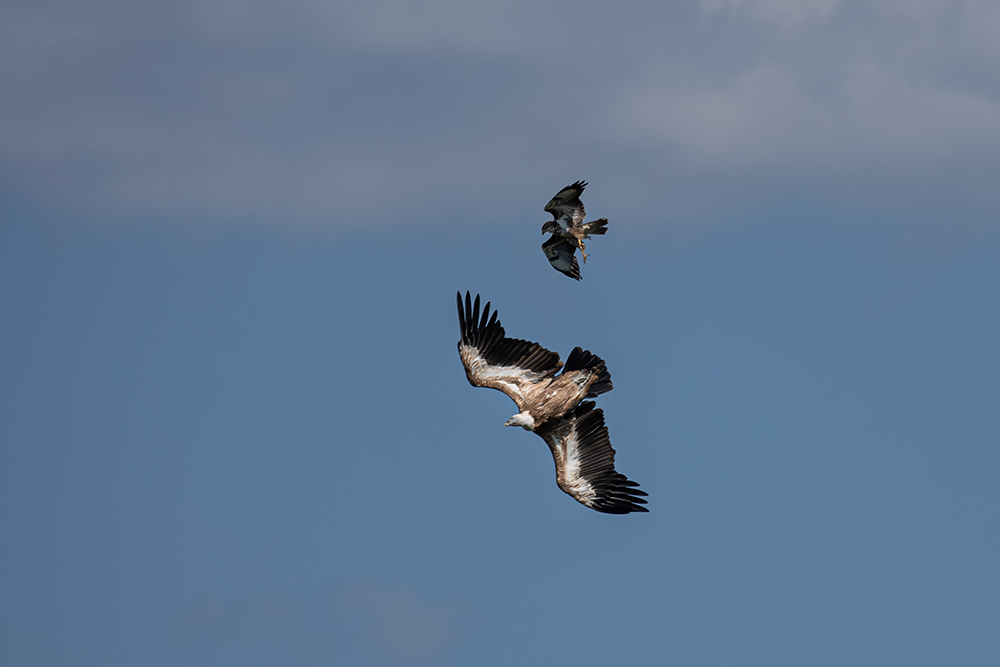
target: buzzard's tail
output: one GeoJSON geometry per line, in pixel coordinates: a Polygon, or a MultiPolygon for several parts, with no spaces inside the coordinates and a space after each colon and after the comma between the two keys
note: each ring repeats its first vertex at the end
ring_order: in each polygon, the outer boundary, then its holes
{"type": "Polygon", "coordinates": [[[594,221],[588,222],[583,225],[583,230],[586,235],[604,235],[607,231],[608,219],[603,218],[594,221]]]}
{"type": "Polygon", "coordinates": [[[567,358],[562,373],[578,370],[594,370],[598,376],[597,381],[592,384],[585,398],[594,398],[613,389],[610,373],[607,368],[604,360],[588,351],[576,346],[567,358]]]}

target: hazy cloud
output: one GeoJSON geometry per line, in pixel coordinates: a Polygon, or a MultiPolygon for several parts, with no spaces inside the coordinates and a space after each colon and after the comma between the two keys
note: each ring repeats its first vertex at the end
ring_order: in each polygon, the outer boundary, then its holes
{"type": "Polygon", "coordinates": [[[412,590],[370,587],[359,592],[358,596],[361,608],[373,616],[373,622],[368,630],[372,645],[380,652],[401,660],[422,660],[440,657],[455,641],[455,606],[430,605],[418,599],[412,590]]]}
{"type": "MultiPolygon", "coordinates": [[[[635,205],[636,195],[656,183],[671,182],[669,201],[676,210],[696,210],[701,202],[732,209],[745,206],[748,180],[774,197],[800,191],[863,197],[903,206],[909,178],[923,195],[995,213],[994,176],[1000,172],[999,5],[983,0],[882,0],[861,6],[836,0],[694,0],[688,4],[568,2],[461,3],[449,0],[360,2],[181,2],[155,7],[109,1],[8,3],[0,12],[0,174],[13,192],[86,215],[130,219],[226,219],[285,224],[347,225],[468,219],[485,185],[518,192],[545,183],[544,193],[572,178],[602,179],[641,219],[667,215],[659,200],[635,205]]],[[[498,200],[497,218],[523,214],[524,209],[498,200]]]]}
{"type": "Polygon", "coordinates": [[[290,596],[276,593],[228,600],[205,599],[183,610],[173,619],[171,643],[199,655],[223,654],[236,657],[248,651],[268,656],[267,664],[328,664],[330,659],[353,664],[439,664],[447,657],[458,639],[458,606],[454,603],[437,603],[421,599],[411,588],[368,583],[348,586],[310,597],[290,596]]]}
{"type": "Polygon", "coordinates": [[[708,14],[724,14],[736,18],[748,17],[754,20],[778,24],[787,27],[814,22],[823,22],[829,19],[840,0],[699,0],[699,6],[708,14]]]}

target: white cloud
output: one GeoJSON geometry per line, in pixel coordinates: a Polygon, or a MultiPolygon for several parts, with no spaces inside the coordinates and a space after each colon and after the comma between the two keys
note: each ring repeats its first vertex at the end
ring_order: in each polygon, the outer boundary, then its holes
{"type": "Polygon", "coordinates": [[[624,91],[611,105],[605,125],[621,128],[621,139],[639,145],[655,142],[687,161],[702,167],[743,168],[850,169],[860,165],[899,168],[995,160],[1000,154],[1000,100],[901,79],[873,65],[860,66],[845,73],[836,90],[813,94],[781,67],[764,64],[740,73],[727,85],[692,88],[683,85],[654,87],[640,86],[624,91]]]}

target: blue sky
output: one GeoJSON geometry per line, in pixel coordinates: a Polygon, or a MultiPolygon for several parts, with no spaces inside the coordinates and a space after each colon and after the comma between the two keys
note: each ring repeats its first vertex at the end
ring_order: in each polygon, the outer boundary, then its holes
{"type": "Polygon", "coordinates": [[[1000,657],[1000,490],[1000,314],[995,301],[1000,282],[1000,97],[995,2],[871,2],[863,9],[835,0],[702,0],[665,8],[653,3],[288,3],[224,2],[137,6],[97,1],[8,3],[0,11],[0,530],[0,662],[19,665],[508,665],[512,664],[845,665],[994,665],[1000,657]],[[650,514],[615,517],[590,512],[557,490],[550,456],[537,436],[501,426],[514,410],[509,398],[467,385],[457,354],[456,289],[491,299],[509,332],[563,353],[580,344],[606,359],[616,390],[601,397],[621,470],[650,493],[650,514]],[[580,284],[553,272],[540,252],[544,202],[577,178],[591,181],[584,200],[592,216],[611,219],[608,236],[593,240],[580,284]]]}

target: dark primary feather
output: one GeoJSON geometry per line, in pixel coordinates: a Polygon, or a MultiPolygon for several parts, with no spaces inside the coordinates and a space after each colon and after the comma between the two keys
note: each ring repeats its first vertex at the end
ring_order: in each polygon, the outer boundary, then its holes
{"type": "Polygon", "coordinates": [[[647,512],[645,492],[638,488],[639,484],[614,470],[615,455],[601,409],[595,409],[593,402],[588,401],[580,404],[574,412],[559,420],[553,420],[535,431],[547,444],[552,452],[557,468],[557,482],[562,490],[583,504],[597,511],[612,514],[625,514],[633,512],[647,512]]]}
{"type": "Polygon", "coordinates": [[[546,349],[537,343],[518,339],[506,338],[504,330],[498,318],[498,312],[494,310],[490,316],[490,303],[487,302],[480,318],[480,295],[476,296],[474,303],[469,292],[466,293],[464,307],[460,291],[457,295],[457,302],[461,336],[459,348],[465,345],[475,348],[487,363],[492,366],[512,366],[525,370],[547,373],[554,373],[562,366],[558,354],[546,349]]]}
{"type": "Polygon", "coordinates": [[[590,352],[579,347],[575,347],[566,360],[563,372],[567,373],[576,370],[596,370],[598,374],[598,379],[589,389],[586,398],[594,398],[613,389],[610,373],[607,368],[604,360],[590,352]]]}
{"type": "Polygon", "coordinates": [[[554,269],[575,280],[582,280],[577,259],[575,255],[576,247],[563,237],[553,235],[541,245],[547,259],[554,269]]]}

